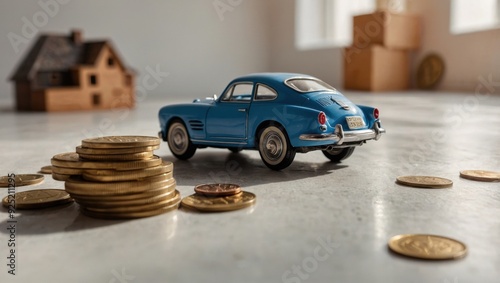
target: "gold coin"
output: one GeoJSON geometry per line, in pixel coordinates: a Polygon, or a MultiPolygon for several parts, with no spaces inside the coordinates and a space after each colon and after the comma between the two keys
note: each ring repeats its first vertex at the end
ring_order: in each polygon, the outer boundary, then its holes
{"type": "Polygon", "coordinates": [[[237,194],[241,192],[241,188],[239,185],[231,184],[203,184],[201,185],[197,185],[194,189],[197,194],[211,197],[222,196],[226,196],[233,195],[237,194]]]}
{"type": "Polygon", "coordinates": [[[441,236],[420,234],[405,234],[403,235],[398,235],[391,238],[388,243],[390,249],[394,252],[405,256],[423,259],[436,260],[457,259],[465,256],[467,252],[467,248],[465,244],[453,239],[441,236]]]}
{"type": "Polygon", "coordinates": [[[48,165],[50,166],[44,166],[40,169],[39,173],[44,174],[51,174],[52,172],[52,166],[48,165]]]}
{"type": "Polygon", "coordinates": [[[54,173],[62,175],[82,175],[84,170],[83,169],[71,168],[67,168],[55,166],[52,166],[52,173],[54,173]]]}
{"type": "Polygon", "coordinates": [[[422,188],[445,188],[450,187],[454,184],[451,180],[443,178],[430,176],[401,176],[397,178],[396,183],[407,186],[422,188]]]}
{"type": "Polygon", "coordinates": [[[483,170],[465,170],[460,172],[460,177],[467,179],[478,181],[489,182],[499,182],[500,180],[500,172],[487,171],[483,170]]]}
{"type": "Polygon", "coordinates": [[[150,190],[157,189],[166,185],[175,183],[175,178],[165,178],[166,174],[156,176],[134,181],[115,182],[103,183],[85,181],[82,178],[73,176],[65,181],[65,188],[68,193],[79,195],[116,195],[138,193],[150,190]]]}
{"type": "Polygon", "coordinates": [[[180,201],[172,204],[168,206],[165,206],[159,209],[151,210],[147,210],[139,212],[114,213],[100,213],[87,210],[85,207],[81,207],[81,212],[85,215],[96,218],[111,219],[123,219],[140,218],[153,216],[165,213],[171,211],[175,210],[178,208],[180,201]]]}
{"type": "Polygon", "coordinates": [[[22,186],[37,184],[43,181],[44,180],[44,176],[40,174],[15,174],[11,177],[7,176],[1,176],[0,179],[0,187],[6,187],[13,186],[17,187],[22,186]]]}
{"type": "Polygon", "coordinates": [[[129,154],[145,152],[150,152],[159,149],[159,146],[147,146],[143,147],[121,148],[104,149],[96,148],[86,148],[81,146],[77,146],[76,149],[76,153],[80,154],[101,155],[106,155],[125,154],[129,154]]]}
{"type": "Polygon", "coordinates": [[[122,148],[141,147],[150,146],[159,146],[161,140],[157,137],[147,136],[108,136],[106,137],[102,137],[86,139],[82,140],[82,147],[91,148],[107,148],[111,149],[122,148]]]}
{"type": "Polygon", "coordinates": [[[102,161],[85,161],[80,159],[77,153],[62,153],[54,156],[51,160],[51,165],[59,167],[81,169],[111,169],[132,170],[145,168],[157,166],[162,163],[162,159],[158,156],[154,156],[148,159],[136,161],[116,161],[112,162],[102,161]]]}
{"type": "Polygon", "coordinates": [[[97,200],[89,201],[84,199],[78,198],[73,195],[71,195],[75,200],[78,203],[82,206],[88,207],[99,208],[110,208],[130,206],[146,205],[159,202],[165,200],[173,198],[175,195],[175,186],[170,185],[172,190],[168,189],[164,189],[158,192],[162,193],[154,195],[138,194],[134,195],[142,195],[142,197],[130,200],[125,200],[119,201],[113,200],[109,200],[106,198],[102,198],[97,200]]]}
{"type": "Polygon", "coordinates": [[[256,196],[252,193],[243,191],[238,194],[230,196],[218,197],[209,197],[203,196],[196,194],[191,195],[182,199],[182,205],[189,208],[201,211],[208,211],[215,212],[230,211],[239,209],[247,207],[253,205],[256,200],[256,196]]]}
{"type": "Polygon", "coordinates": [[[445,67],[443,59],[439,55],[435,54],[430,54],[425,57],[421,62],[418,68],[417,73],[417,87],[421,89],[431,89],[435,87],[439,82],[443,76],[445,67]]]}
{"type": "Polygon", "coordinates": [[[88,154],[79,154],[79,157],[87,160],[98,161],[129,161],[142,160],[150,158],[153,156],[153,152],[139,152],[141,153],[121,154],[106,155],[88,154]]]}
{"type": "Polygon", "coordinates": [[[49,207],[67,203],[73,201],[68,193],[63,190],[57,189],[41,189],[39,190],[33,190],[16,193],[15,192],[14,196],[10,195],[3,198],[2,203],[5,207],[14,206],[15,202],[15,208],[20,209],[36,209],[49,207]]]}
{"type": "Polygon", "coordinates": [[[173,163],[166,161],[164,161],[162,165],[157,166],[143,169],[135,170],[124,171],[110,170],[86,170],[83,174],[83,178],[90,181],[108,182],[121,181],[137,180],[138,179],[159,175],[159,174],[170,173],[169,178],[172,178],[173,163]]]}
{"type": "Polygon", "coordinates": [[[84,206],[87,210],[95,212],[104,213],[120,213],[135,212],[139,212],[149,210],[154,210],[159,209],[166,206],[169,206],[175,203],[179,203],[180,199],[180,193],[176,190],[173,194],[169,196],[158,201],[152,201],[145,204],[139,205],[132,205],[112,207],[94,207],[84,206]]]}
{"type": "Polygon", "coordinates": [[[52,178],[55,180],[60,181],[64,181],[68,180],[71,176],[75,176],[73,175],[60,174],[53,172],[52,174],[52,178]]]}
{"type": "Polygon", "coordinates": [[[157,189],[147,190],[143,192],[127,194],[119,195],[82,195],[70,193],[70,195],[75,199],[87,203],[94,203],[92,204],[101,203],[117,203],[137,200],[147,198],[151,198],[167,193],[171,193],[175,191],[176,187],[176,182],[163,186],[157,189]]]}

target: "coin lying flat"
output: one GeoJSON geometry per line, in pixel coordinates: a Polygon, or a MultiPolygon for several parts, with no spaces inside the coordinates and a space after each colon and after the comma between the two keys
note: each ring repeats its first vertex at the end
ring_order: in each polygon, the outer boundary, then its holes
{"type": "Polygon", "coordinates": [[[489,182],[499,182],[500,180],[500,172],[487,171],[483,170],[465,170],[460,172],[460,177],[467,179],[478,181],[489,182]]]}
{"type": "Polygon", "coordinates": [[[389,248],[394,252],[405,256],[423,259],[436,260],[457,259],[465,256],[467,252],[467,248],[465,244],[453,239],[441,236],[420,234],[405,234],[403,235],[398,235],[391,238],[388,243],[389,248]]]}
{"type": "Polygon", "coordinates": [[[180,199],[180,193],[176,190],[173,195],[167,197],[162,199],[158,199],[145,204],[136,205],[132,205],[112,207],[93,207],[85,206],[86,209],[90,211],[104,213],[117,213],[138,212],[159,209],[166,206],[169,206],[175,203],[179,203],[180,199]]]}
{"type": "Polygon", "coordinates": [[[112,170],[85,170],[83,173],[83,178],[87,180],[93,181],[104,182],[125,181],[141,179],[166,173],[170,173],[170,175],[166,177],[171,179],[173,170],[173,163],[165,161],[160,165],[155,167],[151,167],[143,169],[135,170],[122,171],[112,170]]]}
{"type": "Polygon", "coordinates": [[[142,136],[108,136],[106,137],[102,137],[86,139],[82,140],[82,147],[91,148],[111,148],[109,149],[118,148],[144,147],[149,146],[157,146],[160,144],[160,140],[158,137],[142,136]]]}
{"type": "Polygon", "coordinates": [[[152,157],[154,153],[150,152],[139,152],[141,153],[121,154],[106,155],[92,154],[79,154],[80,158],[87,159],[85,160],[100,161],[130,161],[147,159],[152,157]]]}
{"type": "Polygon", "coordinates": [[[68,193],[79,195],[117,195],[137,193],[144,192],[144,191],[157,189],[176,182],[174,178],[166,179],[164,175],[160,175],[135,181],[130,181],[106,183],[90,182],[78,177],[73,176],[65,181],[65,188],[68,193]]]}
{"type": "Polygon", "coordinates": [[[219,197],[208,197],[196,194],[191,195],[182,199],[182,205],[189,208],[201,211],[206,211],[217,212],[237,210],[243,208],[253,205],[256,200],[256,196],[252,193],[243,191],[239,193],[231,196],[219,197]]]}
{"type": "Polygon", "coordinates": [[[80,154],[101,155],[106,155],[125,154],[129,154],[145,152],[150,152],[159,149],[159,145],[155,146],[136,147],[126,148],[114,148],[110,149],[106,148],[100,149],[102,148],[86,148],[81,146],[77,146],[76,149],[76,153],[80,154]]]}
{"type": "Polygon", "coordinates": [[[44,180],[44,176],[40,174],[16,174],[14,178],[7,176],[1,176],[0,179],[0,187],[6,187],[15,185],[16,187],[30,185],[37,184],[43,181],[44,180]]]}
{"type": "Polygon", "coordinates": [[[226,196],[233,195],[237,194],[241,192],[241,188],[239,185],[231,184],[204,184],[200,185],[197,185],[194,189],[196,193],[200,195],[216,197],[217,196],[226,196]]]}
{"type": "MultiPolygon", "coordinates": [[[[63,190],[57,189],[41,189],[39,190],[34,190],[15,193],[14,197],[15,199],[15,207],[18,209],[36,209],[50,207],[54,206],[68,203],[73,201],[68,193],[63,190]]],[[[7,196],[2,200],[2,204],[7,207],[13,203],[12,197],[7,196]]]]}
{"type": "Polygon", "coordinates": [[[82,195],[71,193],[70,194],[74,199],[78,201],[82,201],[86,203],[91,203],[95,204],[100,203],[104,204],[108,203],[132,201],[147,198],[153,198],[162,194],[167,193],[171,193],[175,191],[176,187],[176,183],[175,182],[166,185],[156,189],[148,190],[143,192],[126,194],[118,195],[82,195]]]}
{"type": "Polygon", "coordinates": [[[51,164],[58,167],[80,169],[110,169],[131,170],[140,169],[157,166],[162,163],[162,159],[157,156],[147,159],[135,161],[89,161],[81,160],[78,154],[73,152],[60,154],[55,155],[51,160],[51,164]]]}
{"type": "Polygon", "coordinates": [[[145,210],[138,212],[124,212],[120,213],[116,212],[110,213],[97,212],[89,210],[84,207],[81,207],[81,211],[83,214],[91,217],[107,219],[125,219],[138,218],[154,216],[178,209],[178,207],[180,202],[180,198],[177,202],[164,206],[158,209],[149,210],[145,210]]]}
{"type": "Polygon", "coordinates": [[[49,166],[44,166],[40,169],[39,173],[44,174],[51,174],[52,172],[52,166],[48,165],[49,166]]]}
{"type": "Polygon", "coordinates": [[[450,187],[454,184],[451,180],[439,177],[427,176],[398,176],[396,182],[398,184],[412,187],[425,188],[445,188],[450,187]]]}

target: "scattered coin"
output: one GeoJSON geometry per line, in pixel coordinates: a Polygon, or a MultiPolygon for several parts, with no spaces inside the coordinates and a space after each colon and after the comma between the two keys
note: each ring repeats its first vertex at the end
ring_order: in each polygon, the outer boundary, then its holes
{"type": "Polygon", "coordinates": [[[52,177],[54,180],[61,181],[65,181],[69,179],[72,175],[59,174],[54,172],[52,173],[52,177]]]}
{"type": "Polygon", "coordinates": [[[396,183],[403,185],[412,187],[425,188],[445,188],[450,187],[454,184],[451,180],[439,177],[427,176],[401,176],[397,178],[396,183]]]}
{"type": "Polygon", "coordinates": [[[68,203],[73,201],[68,193],[63,190],[57,189],[41,189],[37,190],[33,190],[16,193],[15,192],[14,197],[9,196],[3,197],[2,203],[5,207],[9,207],[9,205],[15,205],[15,209],[37,209],[55,206],[68,203]]]}
{"type": "Polygon", "coordinates": [[[40,169],[39,173],[44,174],[51,174],[52,172],[52,166],[48,165],[49,166],[44,166],[40,169]]]}
{"type": "Polygon", "coordinates": [[[15,185],[16,187],[30,185],[37,184],[43,181],[44,180],[44,176],[40,174],[16,174],[14,178],[7,176],[1,176],[0,179],[0,187],[7,187],[10,185],[15,185]]]}
{"type": "Polygon", "coordinates": [[[241,192],[241,188],[239,185],[231,184],[204,184],[200,185],[197,185],[194,189],[196,193],[200,195],[216,197],[219,196],[225,196],[234,195],[240,192],[241,192]]]}
{"type": "Polygon", "coordinates": [[[443,59],[439,55],[435,54],[430,54],[425,57],[420,64],[417,71],[417,87],[421,89],[430,89],[434,88],[438,84],[442,77],[444,73],[445,68],[443,59]]]}
{"type": "Polygon", "coordinates": [[[391,238],[388,243],[389,248],[394,252],[405,256],[423,259],[436,260],[457,259],[465,256],[467,252],[467,248],[465,244],[453,239],[441,236],[420,234],[405,234],[403,235],[398,235],[391,238]]]}
{"type": "Polygon", "coordinates": [[[460,172],[460,177],[471,180],[487,182],[499,182],[500,180],[500,172],[487,171],[483,170],[465,170],[460,172]]]}
{"type": "Polygon", "coordinates": [[[86,139],[82,140],[82,147],[91,148],[108,148],[112,149],[119,148],[144,147],[149,146],[158,146],[160,143],[160,139],[156,137],[142,136],[110,136],[106,137],[102,137],[86,139]]]}
{"type": "Polygon", "coordinates": [[[182,205],[188,208],[194,209],[200,211],[204,211],[217,212],[237,210],[253,205],[256,200],[256,196],[252,193],[243,191],[239,193],[234,195],[222,197],[208,197],[196,194],[191,195],[182,199],[182,205]]]}

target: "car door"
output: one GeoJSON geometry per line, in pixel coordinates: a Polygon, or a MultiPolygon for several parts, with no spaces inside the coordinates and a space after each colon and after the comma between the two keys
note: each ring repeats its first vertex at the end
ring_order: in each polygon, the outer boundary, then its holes
{"type": "Polygon", "coordinates": [[[225,142],[229,143],[234,142],[243,142],[247,137],[247,128],[248,114],[252,98],[253,90],[253,83],[249,82],[240,82],[230,86],[213,107],[208,110],[206,121],[207,135],[210,140],[225,142]]]}

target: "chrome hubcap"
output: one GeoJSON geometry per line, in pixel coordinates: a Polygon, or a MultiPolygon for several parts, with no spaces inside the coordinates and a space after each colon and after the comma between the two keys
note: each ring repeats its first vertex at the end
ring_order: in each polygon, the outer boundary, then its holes
{"type": "Polygon", "coordinates": [[[177,125],[172,126],[172,128],[170,132],[169,141],[171,141],[171,149],[177,154],[183,154],[186,150],[188,145],[188,141],[187,134],[182,126],[177,124],[177,125]]]}
{"type": "Polygon", "coordinates": [[[265,153],[266,157],[270,160],[278,160],[281,156],[282,155],[284,146],[283,147],[283,142],[280,136],[273,132],[272,133],[268,133],[265,138],[265,146],[266,150],[265,153]]]}

